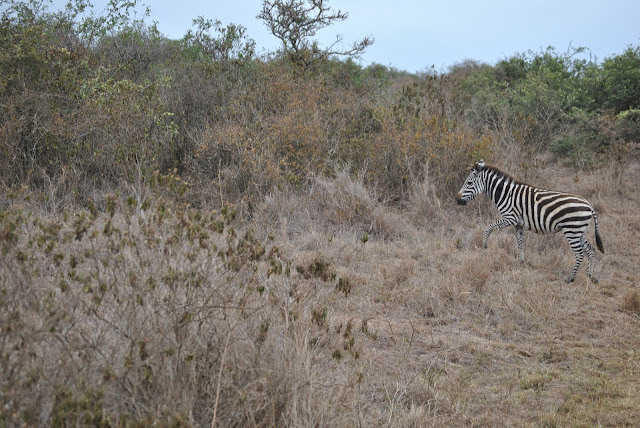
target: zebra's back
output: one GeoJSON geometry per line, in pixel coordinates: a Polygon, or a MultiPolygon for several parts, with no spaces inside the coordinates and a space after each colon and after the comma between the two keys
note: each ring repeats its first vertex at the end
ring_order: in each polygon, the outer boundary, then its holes
{"type": "Polygon", "coordinates": [[[572,194],[537,188],[530,186],[530,192],[522,192],[528,199],[524,202],[528,209],[523,212],[524,222],[524,227],[539,233],[555,233],[567,229],[572,229],[579,230],[587,228],[592,218],[593,209],[590,203],[583,198],[572,194]]]}

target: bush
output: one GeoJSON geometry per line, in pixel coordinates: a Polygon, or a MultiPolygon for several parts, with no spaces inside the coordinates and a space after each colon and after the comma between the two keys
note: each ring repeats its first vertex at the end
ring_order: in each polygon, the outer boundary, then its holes
{"type": "Polygon", "coordinates": [[[589,59],[583,59],[583,48],[560,53],[551,48],[538,53],[518,54],[499,62],[495,67],[469,62],[452,68],[449,73],[414,76],[378,65],[363,68],[351,59],[320,58],[304,70],[284,54],[256,59],[254,42],[247,36],[244,27],[198,17],[185,37],[177,41],[165,40],[155,26],[128,17],[136,4],[111,5],[104,16],[87,14],[82,3],[72,3],[61,13],[51,13],[25,2],[15,2],[3,13],[0,62],[3,68],[0,179],[10,187],[23,185],[55,196],[61,203],[83,203],[97,192],[145,187],[155,170],[166,173],[175,169],[191,183],[193,204],[237,203],[243,214],[249,214],[273,188],[300,190],[312,186],[316,177],[333,177],[336,171],[347,170],[379,199],[403,208],[416,196],[415,190],[428,179],[438,184],[433,190],[438,198],[456,191],[463,171],[473,162],[499,153],[501,164],[518,164],[523,152],[530,158],[549,149],[560,156],[586,157],[592,148],[607,147],[606,139],[594,134],[610,132],[623,141],[636,138],[633,113],[624,113],[615,129],[594,117],[586,120],[578,114],[601,115],[601,109],[633,96],[633,66],[638,49],[629,48],[623,55],[607,59],[601,69],[589,59]],[[609,91],[613,98],[601,98],[609,91]]]}
{"type": "Polygon", "coordinates": [[[616,126],[620,136],[623,140],[627,142],[640,143],[640,109],[631,109],[621,112],[617,117],[616,126]]]}
{"type": "Polygon", "coordinates": [[[629,46],[623,54],[610,57],[605,59],[602,64],[603,82],[603,96],[602,107],[612,109],[617,113],[630,109],[636,109],[640,108],[640,46],[633,47],[629,46]]]}

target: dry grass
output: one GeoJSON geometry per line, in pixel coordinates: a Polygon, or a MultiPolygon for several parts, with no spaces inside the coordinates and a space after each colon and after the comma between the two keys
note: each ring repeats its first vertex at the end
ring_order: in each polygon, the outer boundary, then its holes
{"type": "Polygon", "coordinates": [[[542,171],[547,186],[586,195],[597,208],[607,255],[597,255],[598,286],[587,280],[584,266],[573,284],[562,282],[574,259],[563,237],[526,233],[525,264],[518,262],[514,234],[505,230],[492,234],[487,251],[481,248],[484,228],[496,211],[481,200],[463,208],[435,198],[426,184],[416,190],[415,205],[400,211],[385,207],[359,182],[339,173],[335,179],[319,180],[310,194],[274,192],[263,201],[248,224],[228,223],[220,233],[213,231],[226,221],[224,215],[155,204],[144,214],[123,204],[96,217],[80,213],[48,218],[15,202],[2,218],[2,343],[2,421],[6,424],[78,424],[173,423],[179,425],[209,425],[215,412],[218,426],[634,426],[640,423],[640,329],[638,289],[640,198],[634,190],[640,177],[640,168],[634,163],[614,188],[602,183],[603,172],[578,176],[572,171],[555,168],[542,171]],[[432,217],[418,220],[419,212],[432,217]]]}

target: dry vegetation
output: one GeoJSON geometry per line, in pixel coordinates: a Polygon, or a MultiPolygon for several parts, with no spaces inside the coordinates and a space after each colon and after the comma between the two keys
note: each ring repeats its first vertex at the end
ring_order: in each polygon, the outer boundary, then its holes
{"type": "Polygon", "coordinates": [[[183,425],[209,425],[214,417],[220,426],[442,426],[461,425],[634,426],[640,419],[640,379],[638,253],[640,218],[634,211],[640,203],[635,189],[640,169],[634,162],[620,180],[604,172],[577,175],[569,169],[549,167],[537,171],[532,180],[588,196],[600,213],[607,255],[598,259],[599,285],[591,284],[582,269],[575,283],[566,285],[562,277],[574,260],[562,236],[527,234],[525,265],[517,262],[514,234],[504,230],[492,236],[489,250],[480,249],[484,227],[496,210],[480,200],[463,209],[446,200],[429,212],[429,220],[416,221],[418,209],[393,210],[376,202],[361,183],[347,175],[319,180],[308,194],[273,191],[257,209],[253,220],[239,222],[230,208],[220,211],[198,210],[163,201],[176,177],[163,178],[153,192],[158,198],[143,209],[131,201],[109,196],[103,211],[83,210],[44,215],[26,195],[18,196],[3,209],[1,274],[3,339],[0,345],[4,370],[0,400],[4,423],[106,425],[156,422],[183,425]]]}
{"type": "MultiPolygon", "coordinates": [[[[442,74],[412,75],[375,64],[364,68],[349,59],[337,59],[308,39],[261,58],[242,27],[199,18],[182,40],[169,40],[132,15],[136,2],[111,2],[105,16],[87,14],[85,1],[72,0],[64,11],[52,13],[44,2],[9,0],[0,14],[0,426],[9,426],[461,426],[640,426],[640,329],[638,149],[640,138],[640,46],[598,63],[581,58],[582,50],[517,54],[493,66],[467,61],[442,74]],[[597,255],[598,286],[587,281],[584,266],[573,284],[562,281],[575,261],[564,237],[525,234],[525,264],[518,262],[513,231],[495,231],[486,250],[480,249],[485,226],[496,218],[496,210],[485,197],[459,208],[453,198],[471,164],[482,158],[535,185],[584,195],[597,208],[606,255],[597,255]]],[[[277,8],[289,3],[264,2],[277,8]]]]}

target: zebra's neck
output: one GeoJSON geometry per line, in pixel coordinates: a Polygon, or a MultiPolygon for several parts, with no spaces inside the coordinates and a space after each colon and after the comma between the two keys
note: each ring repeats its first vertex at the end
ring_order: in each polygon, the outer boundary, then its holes
{"type": "Polygon", "coordinates": [[[485,180],[485,193],[493,200],[496,205],[500,205],[500,203],[504,198],[507,195],[513,190],[515,186],[520,185],[514,178],[499,171],[490,169],[486,171],[485,180]]]}

